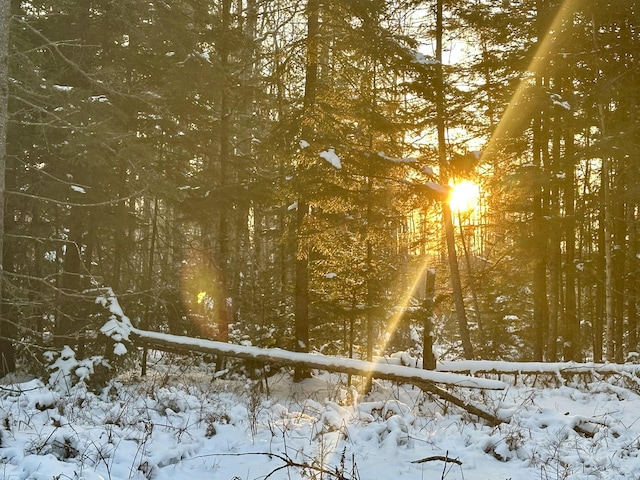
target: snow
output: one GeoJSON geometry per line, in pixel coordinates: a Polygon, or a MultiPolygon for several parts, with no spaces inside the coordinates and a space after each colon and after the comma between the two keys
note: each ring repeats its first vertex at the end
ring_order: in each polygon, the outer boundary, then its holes
{"type": "Polygon", "coordinates": [[[422,169],[422,171],[425,175],[430,176],[435,176],[435,173],[433,169],[429,166],[423,166],[422,169]]]}
{"type": "Polygon", "coordinates": [[[550,97],[551,101],[553,105],[558,106],[568,111],[571,111],[571,107],[569,103],[567,101],[563,100],[561,96],[557,94],[551,94],[550,97]]]}
{"type": "MultiPolygon", "coordinates": [[[[533,377],[528,383],[520,376],[506,391],[455,391],[511,418],[497,428],[486,425],[461,409],[426,395],[416,388],[375,380],[373,391],[365,395],[347,384],[345,376],[318,372],[303,382],[293,383],[289,374],[281,372],[268,379],[268,395],[264,383],[240,377],[216,376],[213,367],[203,364],[187,368],[174,357],[152,352],[150,375],[142,379],[136,372],[127,372],[105,389],[94,394],[82,382],[62,393],[38,380],[3,384],[0,398],[3,426],[0,454],[4,478],[19,480],[61,478],[95,480],[104,479],[164,480],[221,478],[250,480],[269,477],[274,480],[319,478],[332,479],[369,480],[445,478],[449,480],[535,480],[550,478],[572,480],[640,478],[640,397],[637,386],[618,376],[575,378],[560,383],[553,377],[533,377]]],[[[509,362],[495,362],[501,368],[509,368],[509,362]]]]}
{"type": "Polygon", "coordinates": [[[440,384],[453,385],[460,387],[502,390],[507,386],[501,381],[470,377],[453,373],[423,370],[379,362],[373,363],[355,359],[295,352],[274,348],[266,350],[261,348],[214,341],[205,339],[187,337],[142,330],[132,327],[128,318],[124,317],[121,322],[113,318],[102,328],[102,332],[119,342],[122,338],[127,339],[133,333],[143,340],[168,342],[175,347],[182,347],[186,350],[202,351],[206,350],[210,351],[214,349],[220,353],[237,357],[288,364],[295,362],[312,362],[316,368],[320,368],[330,371],[349,371],[356,372],[363,371],[372,372],[375,376],[383,378],[391,376],[405,378],[409,381],[425,382],[433,384],[440,384]]]}
{"type": "Polygon", "coordinates": [[[116,342],[114,346],[114,354],[119,356],[122,355],[123,355],[128,352],[127,351],[126,347],[120,342],[116,342]]]}
{"type": "Polygon", "coordinates": [[[448,194],[449,192],[449,188],[447,187],[431,181],[429,181],[425,182],[425,184],[429,189],[433,190],[438,193],[444,194],[448,194]]]}
{"type": "Polygon", "coordinates": [[[71,185],[71,189],[76,192],[84,194],[86,193],[85,189],[83,187],[76,185],[71,185]]]}
{"type": "Polygon", "coordinates": [[[417,159],[413,157],[399,158],[397,158],[386,155],[386,153],[381,151],[382,152],[378,152],[378,156],[388,161],[401,164],[402,163],[413,163],[417,162],[417,159]]]}
{"type": "Polygon", "coordinates": [[[104,289],[96,301],[109,311],[109,319],[101,331],[116,341],[115,354],[126,354],[125,342],[134,335],[200,348],[213,347],[228,354],[273,360],[290,367],[293,362],[312,360],[322,368],[302,382],[292,382],[291,368],[283,368],[257,381],[233,372],[237,361],[229,357],[226,370],[216,371],[212,364],[149,350],[148,375],[140,378],[138,371],[123,371],[103,388],[88,387],[97,365],[110,366],[99,356],[79,360],[71,348],[44,353],[50,365],[48,382],[5,377],[0,384],[0,456],[3,478],[16,480],[60,478],[94,480],[256,479],[297,480],[316,478],[343,480],[369,480],[445,478],[449,480],[563,479],[574,480],[640,478],[640,385],[638,364],[465,361],[438,362],[436,372],[415,368],[419,360],[404,351],[371,362],[231,344],[144,331],[134,328],[110,289],[104,289]],[[443,384],[446,393],[461,399],[464,409],[414,386],[416,379],[443,384]],[[374,370],[373,390],[362,393],[363,377],[326,372],[336,367],[374,370]],[[475,404],[502,421],[496,426],[489,425],[465,410],[475,404]],[[402,385],[378,379],[381,372],[410,380],[402,385]]]}
{"type": "Polygon", "coordinates": [[[126,348],[121,342],[124,340],[129,340],[129,335],[133,328],[130,319],[124,313],[112,289],[107,287],[102,295],[96,298],[96,302],[109,310],[110,314],[109,320],[101,327],[101,333],[112,339],[116,342],[114,348],[114,354],[119,355],[125,354],[126,348]]]}
{"type": "Polygon", "coordinates": [[[417,51],[412,51],[413,59],[411,60],[415,63],[422,65],[437,65],[439,62],[434,58],[430,56],[428,56],[421,52],[417,51]]]}
{"type": "Polygon", "coordinates": [[[319,152],[320,157],[324,159],[331,164],[334,168],[338,169],[342,169],[341,161],[335,152],[333,146],[326,151],[319,152]]]}

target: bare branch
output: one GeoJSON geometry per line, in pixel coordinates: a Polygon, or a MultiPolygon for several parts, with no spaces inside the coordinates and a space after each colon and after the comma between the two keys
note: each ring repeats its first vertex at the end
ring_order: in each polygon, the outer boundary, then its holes
{"type": "Polygon", "coordinates": [[[22,192],[12,191],[7,191],[6,194],[30,198],[48,203],[53,203],[59,206],[78,207],[87,207],[110,206],[116,205],[123,202],[140,196],[147,191],[148,187],[146,187],[141,190],[135,192],[125,197],[101,202],[89,203],[78,203],[43,197],[22,192]]]}
{"type": "Polygon", "coordinates": [[[435,461],[441,461],[447,463],[454,463],[458,465],[462,465],[462,463],[459,459],[455,458],[452,458],[448,456],[432,456],[414,461],[410,463],[417,464],[435,461]]]}

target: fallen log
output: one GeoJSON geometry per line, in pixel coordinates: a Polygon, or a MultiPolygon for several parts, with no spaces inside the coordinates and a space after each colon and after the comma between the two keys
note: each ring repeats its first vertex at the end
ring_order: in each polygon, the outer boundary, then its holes
{"type": "Polygon", "coordinates": [[[476,361],[465,360],[461,361],[450,361],[438,362],[437,371],[473,375],[479,374],[484,375],[488,374],[525,375],[556,375],[556,376],[577,374],[594,373],[609,375],[616,374],[625,374],[640,375],[640,364],[593,363],[561,362],[550,363],[542,362],[507,362],[482,360],[476,361]]]}
{"type": "Polygon", "coordinates": [[[132,328],[129,337],[135,344],[152,348],[155,346],[201,353],[228,356],[274,364],[293,365],[301,367],[362,376],[372,376],[376,378],[398,381],[403,380],[407,383],[420,382],[449,385],[470,388],[489,390],[503,390],[508,387],[505,383],[495,380],[471,377],[466,375],[425,370],[402,366],[398,366],[353,359],[327,356],[319,354],[294,352],[275,348],[265,349],[203,339],[159,333],[132,328]]]}
{"type": "Polygon", "coordinates": [[[439,386],[438,384],[450,386],[489,390],[504,390],[507,386],[501,381],[470,377],[465,375],[424,370],[410,367],[370,362],[346,358],[333,357],[317,354],[293,352],[274,348],[266,349],[195,338],[172,335],[131,328],[128,337],[135,345],[153,349],[201,353],[234,357],[279,365],[287,365],[311,369],[315,369],[411,384],[457,406],[495,426],[509,420],[500,418],[479,405],[474,405],[439,386]]]}

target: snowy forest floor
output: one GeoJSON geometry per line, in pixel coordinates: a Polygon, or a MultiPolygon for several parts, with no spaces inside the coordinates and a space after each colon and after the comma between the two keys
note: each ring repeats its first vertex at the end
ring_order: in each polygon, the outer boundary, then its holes
{"type": "Polygon", "coordinates": [[[81,383],[70,389],[34,380],[0,386],[0,480],[131,479],[175,480],[184,478],[233,480],[284,479],[369,480],[410,479],[484,480],[599,479],[640,478],[640,389],[634,377],[618,375],[582,375],[563,380],[555,376],[511,376],[501,380],[512,383],[506,391],[459,390],[455,392],[511,420],[497,427],[488,426],[464,411],[411,387],[376,380],[371,394],[361,395],[346,383],[346,376],[315,371],[314,377],[296,384],[283,369],[264,381],[229,376],[217,378],[211,364],[188,364],[183,357],[156,353],[145,378],[132,371],[111,382],[111,386],[96,394],[81,383]]]}

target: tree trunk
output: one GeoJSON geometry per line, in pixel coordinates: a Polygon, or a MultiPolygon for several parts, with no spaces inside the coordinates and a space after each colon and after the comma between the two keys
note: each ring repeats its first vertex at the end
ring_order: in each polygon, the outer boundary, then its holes
{"type": "MultiPolygon", "coordinates": [[[[548,227],[545,217],[545,194],[543,186],[534,186],[532,214],[533,231],[531,238],[533,245],[533,277],[532,281],[533,297],[533,327],[534,331],[533,350],[533,360],[540,361],[544,360],[546,342],[549,328],[549,308],[547,294],[547,280],[546,273],[548,258],[548,227]]],[[[541,176],[543,169],[543,149],[547,148],[544,139],[543,113],[540,109],[534,113],[532,132],[532,159],[537,171],[541,176]]],[[[536,28],[538,35],[538,49],[546,35],[546,25],[544,19],[546,8],[544,0],[536,0],[536,28]]],[[[544,87],[544,80],[541,72],[537,72],[536,79],[536,90],[541,91],[544,87]]]]}
{"type": "Polygon", "coordinates": [[[482,345],[486,345],[486,340],[480,304],[471,257],[471,253],[466,241],[462,220],[462,216],[458,214],[459,222],[459,226],[460,240],[463,250],[468,279],[473,305],[479,336],[479,340],[482,345]]]}
{"type": "MultiPolygon", "coordinates": [[[[235,253],[232,249],[233,241],[232,234],[235,223],[234,217],[238,214],[234,199],[225,198],[221,205],[217,228],[218,249],[216,262],[218,269],[216,279],[218,284],[215,288],[215,319],[220,339],[226,341],[230,322],[233,317],[233,297],[228,298],[232,291],[235,265],[233,259],[235,253]]],[[[231,82],[229,67],[229,61],[231,46],[231,0],[221,0],[222,37],[219,47],[219,55],[223,78],[220,100],[219,157],[220,179],[220,188],[224,189],[228,185],[234,185],[236,172],[232,168],[230,141],[231,130],[231,108],[230,104],[231,82]]],[[[223,369],[223,360],[219,359],[219,368],[223,369]]]]}
{"type": "MultiPolygon", "coordinates": [[[[627,329],[628,333],[628,348],[629,352],[637,352],[638,342],[638,334],[637,330],[638,326],[637,296],[638,290],[638,274],[637,259],[635,255],[629,255],[627,260],[628,270],[627,292],[626,297],[628,325],[627,329]]],[[[629,236],[629,252],[637,252],[638,246],[637,222],[636,215],[637,204],[628,205],[626,219],[629,236]]],[[[629,185],[637,185],[637,175],[636,166],[632,166],[630,172],[629,185]]]]}
{"type": "MultiPolygon", "coordinates": [[[[561,318],[564,318],[564,308],[562,268],[562,240],[561,199],[562,191],[560,183],[552,179],[548,188],[546,197],[549,210],[550,226],[548,237],[548,266],[549,282],[548,287],[549,309],[549,327],[546,333],[546,360],[552,362],[558,361],[558,354],[562,355],[567,341],[565,330],[561,328],[561,318]]],[[[548,110],[546,116],[551,133],[551,148],[544,148],[545,171],[553,172],[560,171],[562,158],[561,152],[562,134],[561,115],[559,111],[561,107],[556,107],[548,110]]]]}
{"type": "MultiPolygon", "coordinates": [[[[296,219],[296,267],[295,290],[295,329],[296,351],[303,352],[309,352],[309,328],[308,305],[309,301],[308,280],[308,248],[302,248],[301,236],[309,206],[300,177],[298,183],[298,207],[296,219]]],[[[315,129],[315,115],[318,72],[319,40],[320,27],[319,18],[320,0],[307,0],[307,35],[306,44],[307,50],[302,133],[304,139],[310,141],[315,129]]],[[[309,371],[302,368],[296,368],[294,380],[299,381],[309,376],[309,371]]]]}
{"type": "Polygon", "coordinates": [[[435,295],[435,279],[436,273],[435,269],[427,269],[426,274],[426,280],[425,297],[422,308],[423,320],[423,369],[435,370],[436,366],[436,359],[433,352],[433,324],[432,320],[435,295]]]}
{"type": "MultiPolygon", "coordinates": [[[[564,227],[566,244],[565,263],[565,309],[564,313],[565,339],[567,343],[566,360],[580,361],[582,357],[581,352],[580,324],[577,312],[576,289],[576,221],[575,198],[575,152],[573,126],[573,113],[568,113],[565,128],[565,149],[564,172],[565,177],[564,194],[564,204],[565,212],[564,227]]],[[[569,96],[569,103],[574,104],[570,92],[566,92],[569,96]]],[[[571,78],[567,83],[572,86],[571,78]]]]}
{"type": "Polygon", "coordinates": [[[469,329],[465,309],[464,302],[455,243],[455,235],[452,218],[451,210],[449,204],[445,201],[442,205],[448,256],[452,289],[455,305],[457,322],[465,359],[474,359],[474,352],[470,337],[469,329]]]}
{"type": "MultiPolygon", "coordinates": [[[[151,227],[147,265],[145,281],[145,290],[149,292],[142,321],[142,328],[149,329],[149,317],[151,309],[151,304],[156,305],[156,295],[153,295],[153,274],[155,267],[154,262],[156,246],[156,239],[158,227],[158,199],[156,196],[153,203],[153,211],[151,214],[151,227]]],[[[147,349],[143,348],[141,363],[141,375],[145,377],[147,370],[147,349]]]]}
{"type": "Polygon", "coordinates": [[[614,361],[615,354],[614,345],[614,322],[613,299],[613,263],[612,240],[611,230],[612,224],[612,219],[611,208],[609,208],[610,187],[609,185],[610,159],[606,157],[603,160],[601,178],[602,200],[603,219],[602,234],[604,247],[605,283],[605,320],[604,324],[605,338],[605,348],[606,356],[609,361],[614,361]]]}
{"type": "MultiPolygon", "coordinates": [[[[309,303],[308,280],[308,251],[301,244],[302,242],[300,237],[308,209],[307,203],[299,199],[297,214],[297,225],[298,229],[297,236],[298,237],[295,267],[295,351],[300,352],[309,352],[309,318],[308,311],[309,303]]],[[[304,369],[296,368],[294,376],[294,381],[299,381],[310,376],[309,371],[304,369]]]]}
{"type": "MultiPolygon", "coordinates": [[[[611,159],[606,152],[602,159],[601,178],[601,223],[602,247],[604,247],[604,283],[605,297],[603,330],[604,330],[606,358],[610,361],[614,361],[615,353],[614,332],[613,283],[612,218],[612,214],[610,206],[610,181],[611,159]]],[[[605,115],[605,106],[602,100],[599,100],[597,105],[598,111],[600,132],[601,138],[606,138],[608,133],[605,115]]],[[[597,26],[594,12],[592,16],[592,35],[594,51],[598,52],[599,48],[597,38],[597,26]]]]}
{"type": "MultiPolygon", "coordinates": [[[[57,314],[55,334],[55,345],[59,348],[67,345],[75,350],[77,345],[83,345],[79,338],[75,334],[80,328],[79,324],[74,325],[74,319],[78,319],[80,310],[79,306],[81,302],[80,298],[81,282],[80,271],[81,265],[80,250],[82,243],[81,238],[74,229],[71,233],[70,241],[65,243],[65,250],[63,258],[62,274],[60,285],[61,301],[57,314]]],[[[80,355],[81,352],[76,352],[80,355]]]]}
{"type": "MultiPolygon", "coordinates": [[[[545,192],[543,186],[534,186],[532,215],[533,231],[532,237],[534,257],[533,262],[533,279],[532,283],[533,291],[534,352],[533,360],[540,361],[544,359],[545,348],[549,327],[549,309],[547,293],[547,278],[546,274],[548,259],[548,225],[545,192]]],[[[533,163],[540,175],[543,170],[543,149],[546,148],[544,138],[543,111],[537,111],[534,117],[532,147],[533,163]]],[[[541,88],[543,84],[543,80],[539,75],[536,80],[537,86],[541,88]]]]}
{"type": "Polygon", "coordinates": [[[15,370],[14,350],[11,340],[7,335],[9,324],[5,318],[3,300],[4,267],[3,263],[4,241],[4,225],[5,183],[8,119],[8,94],[9,74],[8,70],[9,64],[8,58],[9,44],[9,30],[11,14],[11,0],[0,0],[0,320],[0,372],[3,376],[7,373],[15,370]]]}
{"type": "Polygon", "coordinates": [[[621,364],[624,360],[624,323],[626,268],[626,247],[627,239],[625,205],[625,200],[627,187],[626,182],[626,173],[620,169],[621,172],[617,174],[616,179],[615,198],[612,206],[614,211],[613,232],[613,237],[612,241],[615,246],[612,256],[613,270],[613,291],[612,295],[613,311],[614,361],[621,364]]]}
{"type": "MultiPolygon", "coordinates": [[[[455,305],[457,322],[461,338],[464,357],[471,360],[474,356],[465,309],[457,256],[455,245],[455,234],[450,206],[447,201],[442,202],[443,220],[445,231],[452,289],[455,305]]],[[[439,167],[440,165],[441,184],[448,185],[448,165],[446,149],[445,118],[444,76],[442,62],[443,38],[443,0],[438,0],[436,14],[436,49],[435,53],[437,62],[436,75],[436,106],[439,167]]]]}

